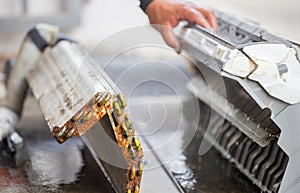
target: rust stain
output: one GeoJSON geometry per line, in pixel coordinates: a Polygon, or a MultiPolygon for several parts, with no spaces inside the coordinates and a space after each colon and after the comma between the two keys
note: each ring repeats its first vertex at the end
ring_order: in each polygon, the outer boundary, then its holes
{"type": "Polygon", "coordinates": [[[61,116],[62,115],[65,113],[65,109],[61,109],[60,112],[61,116]]]}
{"type": "Polygon", "coordinates": [[[28,184],[28,182],[24,169],[16,169],[8,168],[0,166],[0,189],[1,189],[9,187],[13,187],[16,185],[24,185],[28,184]]]}

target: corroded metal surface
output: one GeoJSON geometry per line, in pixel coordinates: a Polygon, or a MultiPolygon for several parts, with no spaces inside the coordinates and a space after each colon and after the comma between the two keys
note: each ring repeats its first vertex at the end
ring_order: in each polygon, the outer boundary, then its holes
{"type": "MultiPolygon", "coordinates": [[[[125,164],[121,166],[114,166],[107,164],[109,166],[102,168],[117,192],[133,192],[138,193],[140,189],[140,184],[144,167],[143,158],[144,154],[139,139],[136,137],[134,128],[130,121],[128,113],[126,111],[126,103],[124,97],[105,73],[96,70],[92,60],[85,58],[77,45],[69,42],[60,42],[56,46],[45,51],[40,59],[28,74],[27,79],[34,95],[55,139],[60,143],[64,142],[68,139],[76,135],[81,136],[85,134],[97,123],[104,124],[104,129],[111,133],[111,138],[115,140],[118,146],[117,150],[118,154],[117,159],[125,164]]],[[[85,141],[88,143],[96,143],[96,146],[111,149],[104,141],[95,139],[94,141],[85,141]]]]}

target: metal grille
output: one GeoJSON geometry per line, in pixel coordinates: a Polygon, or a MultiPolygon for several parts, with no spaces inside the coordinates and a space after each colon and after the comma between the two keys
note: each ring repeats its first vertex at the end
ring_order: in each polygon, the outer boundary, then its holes
{"type": "MultiPolygon", "coordinates": [[[[200,76],[191,81],[188,87],[192,93],[200,99],[200,109],[206,112],[212,111],[215,113],[208,113],[202,114],[200,125],[201,132],[205,139],[214,145],[217,150],[221,152],[224,157],[235,163],[238,168],[242,172],[254,183],[266,192],[278,192],[288,161],[288,157],[284,151],[277,145],[277,139],[280,133],[280,129],[276,125],[270,118],[271,113],[269,109],[261,109],[255,102],[239,84],[231,80],[225,79],[225,83],[227,94],[215,91],[222,88],[213,86],[215,82],[210,82],[212,90],[209,91],[205,89],[204,81],[200,76]],[[215,106],[219,104],[215,100],[213,105],[208,103],[201,96],[214,91],[213,95],[219,95],[229,106],[233,106],[234,112],[243,114],[246,118],[245,120],[253,123],[256,127],[249,128],[258,135],[262,132],[266,132],[268,137],[266,145],[262,146],[252,140],[249,136],[244,133],[242,129],[237,127],[234,120],[227,120],[223,121],[224,117],[214,110],[219,108],[215,106]],[[218,127],[221,130],[217,131],[218,127]],[[209,115],[215,115],[212,117],[209,115]]],[[[218,78],[212,78],[212,80],[218,80],[218,78]]],[[[218,76],[216,72],[214,76],[218,76]]]]}
{"type": "MultiPolygon", "coordinates": [[[[212,143],[217,150],[222,153],[223,156],[228,159],[235,164],[238,168],[243,173],[265,192],[278,192],[281,183],[288,161],[288,157],[275,141],[271,144],[265,147],[261,147],[244,134],[237,128],[227,121],[224,122],[221,128],[221,132],[216,141],[212,140],[216,137],[212,129],[204,129],[204,125],[208,124],[204,122],[208,119],[202,119],[202,124],[201,133],[206,137],[205,139],[212,143]]],[[[217,122],[223,117],[219,116],[210,119],[215,120],[213,124],[217,124],[217,122]]],[[[211,110],[208,106],[201,102],[201,108],[205,108],[211,110]]]]}

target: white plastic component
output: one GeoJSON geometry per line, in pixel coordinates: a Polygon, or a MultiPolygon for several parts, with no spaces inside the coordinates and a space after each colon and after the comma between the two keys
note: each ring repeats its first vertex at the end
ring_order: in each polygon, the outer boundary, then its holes
{"type": "Polygon", "coordinates": [[[300,88],[299,84],[300,80],[300,65],[296,57],[296,53],[295,49],[288,47],[282,44],[257,44],[255,45],[246,46],[243,50],[255,63],[258,67],[249,75],[249,79],[256,81],[272,96],[290,104],[295,104],[300,102],[300,88]],[[280,66],[284,66],[286,68],[286,72],[283,73],[279,71],[280,66]]]}
{"type": "Polygon", "coordinates": [[[60,31],[59,32],[59,27],[57,26],[47,24],[43,23],[40,23],[36,25],[36,29],[38,29],[40,34],[46,42],[50,45],[54,45],[56,43],[58,35],[60,31]]]}
{"type": "Polygon", "coordinates": [[[237,76],[245,78],[246,77],[256,68],[256,65],[243,54],[240,51],[236,50],[235,50],[231,52],[231,54],[230,58],[225,64],[224,62],[223,69],[224,71],[237,76]]]}
{"type": "Polygon", "coordinates": [[[258,82],[265,90],[268,94],[278,99],[290,104],[295,104],[300,102],[300,88],[299,84],[300,80],[300,65],[297,59],[297,54],[295,48],[290,48],[282,44],[276,44],[260,44],[250,45],[243,48],[245,55],[241,52],[237,50],[230,51],[229,59],[223,66],[223,71],[236,76],[244,78],[248,77],[251,80],[258,82]]]}
{"type": "Polygon", "coordinates": [[[18,122],[18,115],[16,113],[9,109],[4,107],[0,107],[0,140],[8,136],[13,133],[17,122],[18,122]]]}
{"type": "Polygon", "coordinates": [[[11,136],[10,137],[10,138],[15,145],[22,144],[23,143],[23,139],[17,132],[13,132],[11,136]]]}
{"type": "Polygon", "coordinates": [[[215,49],[213,55],[213,57],[221,61],[227,61],[230,54],[231,50],[228,49],[223,46],[218,45],[215,49]]]}

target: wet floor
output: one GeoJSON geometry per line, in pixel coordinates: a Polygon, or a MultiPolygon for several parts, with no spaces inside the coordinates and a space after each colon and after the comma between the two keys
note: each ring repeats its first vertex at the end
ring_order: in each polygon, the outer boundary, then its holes
{"type": "Polygon", "coordinates": [[[24,149],[26,157],[22,166],[17,169],[4,165],[0,165],[0,192],[7,193],[14,193],[18,192],[23,193],[57,192],[61,193],[68,192],[83,192],[112,193],[114,192],[110,185],[92,157],[79,138],[75,138],[64,144],[60,145],[53,139],[47,126],[40,112],[36,103],[32,97],[27,102],[25,109],[23,120],[21,121],[19,130],[21,134],[25,139],[25,145],[24,149]]]}
{"type": "Polygon", "coordinates": [[[248,193],[256,193],[261,191],[255,186],[241,173],[238,170],[234,165],[224,158],[214,149],[209,150],[205,155],[199,156],[197,153],[202,139],[200,134],[195,137],[190,145],[186,149],[181,156],[180,156],[173,162],[169,166],[174,175],[179,182],[183,187],[187,193],[241,193],[239,192],[248,193]]]}

